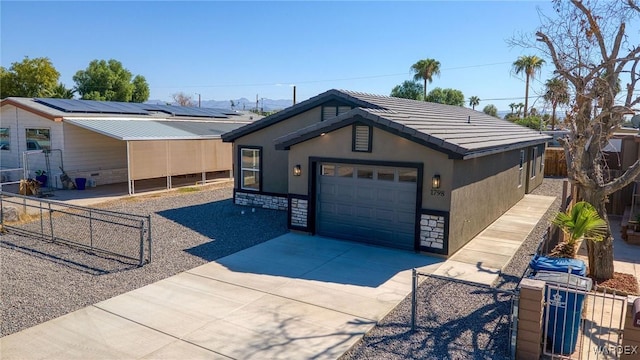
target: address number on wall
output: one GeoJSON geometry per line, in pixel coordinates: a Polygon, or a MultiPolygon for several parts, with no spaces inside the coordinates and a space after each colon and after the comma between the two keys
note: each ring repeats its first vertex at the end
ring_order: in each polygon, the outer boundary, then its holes
{"type": "Polygon", "coordinates": [[[434,196],[444,196],[445,192],[441,190],[432,189],[431,191],[431,195],[434,196]]]}

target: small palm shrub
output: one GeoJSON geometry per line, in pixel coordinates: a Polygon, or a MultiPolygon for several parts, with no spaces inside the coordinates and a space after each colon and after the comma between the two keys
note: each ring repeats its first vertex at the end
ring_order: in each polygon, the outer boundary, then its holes
{"type": "Polygon", "coordinates": [[[566,212],[557,214],[552,223],[560,228],[567,236],[565,241],[559,244],[551,250],[551,255],[557,257],[574,258],[577,251],[577,242],[580,238],[591,241],[602,241],[606,235],[608,230],[607,224],[599,215],[596,209],[589,203],[581,200],[566,212]]]}

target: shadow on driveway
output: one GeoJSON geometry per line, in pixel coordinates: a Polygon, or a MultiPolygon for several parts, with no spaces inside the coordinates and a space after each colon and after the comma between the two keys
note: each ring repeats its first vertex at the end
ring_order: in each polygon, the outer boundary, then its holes
{"type": "Polygon", "coordinates": [[[211,241],[186,249],[187,253],[201,258],[207,261],[212,261],[281,235],[287,232],[286,212],[266,209],[255,208],[252,212],[252,208],[235,205],[231,199],[227,199],[199,205],[170,209],[158,212],[156,214],[209,238],[211,241]]]}

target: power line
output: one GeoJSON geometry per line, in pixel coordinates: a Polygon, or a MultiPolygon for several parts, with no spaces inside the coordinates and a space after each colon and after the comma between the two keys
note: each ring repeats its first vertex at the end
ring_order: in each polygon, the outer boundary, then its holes
{"type": "MultiPolygon", "coordinates": [[[[364,76],[343,78],[297,81],[293,81],[281,82],[276,84],[272,83],[263,83],[241,84],[228,84],[224,85],[220,84],[214,85],[197,85],[175,86],[156,86],[156,88],[182,88],[199,87],[203,88],[226,87],[241,87],[264,86],[273,86],[284,83],[291,84],[306,84],[341,81],[370,79],[387,77],[404,76],[410,75],[410,72],[404,72],[402,73],[376,75],[370,75],[364,76]]],[[[463,69],[485,67],[499,65],[510,64],[513,62],[496,62],[498,63],[493,63],[472,65],[446,68],[441,69],[441,71],[458,70],[463,69]]]]}

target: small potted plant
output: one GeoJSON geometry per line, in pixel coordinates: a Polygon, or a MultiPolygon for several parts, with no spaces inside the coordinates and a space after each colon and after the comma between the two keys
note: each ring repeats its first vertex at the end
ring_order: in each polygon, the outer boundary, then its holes
{"type": "Polygon", "coordinates": [[[39,182],[40,182],[42,187],[44,187],[47,185],[48,177],[45,170],[36,170],[35,172],[36,176],[35,179],[39,182]]]}

